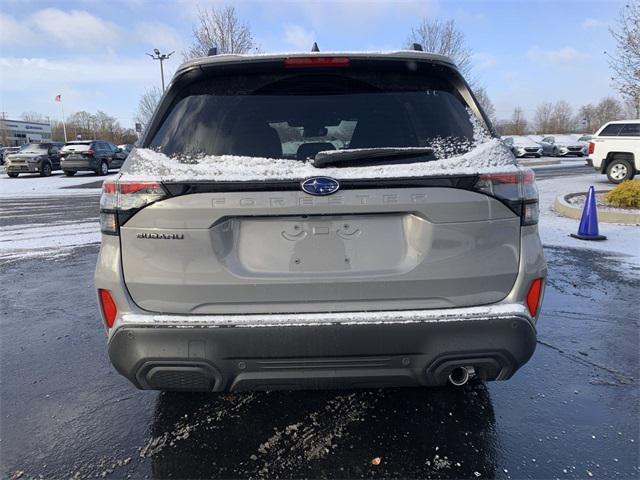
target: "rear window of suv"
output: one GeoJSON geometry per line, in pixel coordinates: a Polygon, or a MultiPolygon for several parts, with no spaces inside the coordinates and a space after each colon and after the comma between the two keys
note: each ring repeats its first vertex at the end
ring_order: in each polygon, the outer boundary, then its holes
{"type": "Polygon", "coordinates": [[[69,151],[82,152],[86,151],[90,149],[93,142],[87,142],[77,143],[73,142],[75,143],[69,143],[64,146],[62,150],[62,151],[67,152],[69,151]]]}
{"type": "Polygon", "coordinates": [[[372,72],[355,71],[342,74],[262,74],[207,78],[191,85],[181,91],[158,128],[145,146],[169,155],[193,154],[298,159],[311,157],[320,151],[348,149],[391,147],[435,147],[437,158],[464,153],[472,148],[474,131],[466,104],[456,89],[443,77],[391,72],[372,72]]]}

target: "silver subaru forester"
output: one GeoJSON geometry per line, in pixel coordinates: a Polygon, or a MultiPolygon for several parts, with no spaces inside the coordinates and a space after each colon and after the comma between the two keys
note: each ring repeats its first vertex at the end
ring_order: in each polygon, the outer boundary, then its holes
{"type": "Polygon", "coordinates": [[[510,151],[500,142],[464,79],[449,58],[417,51],[384,53],[261,55],[219,55],[193,60],[179,67],[138,147],[129,156],[116,180],[105,181],[101,201],[102,242],[95,278],[102,318],[108,333],[108,350],[113,366],[139,389],[221,391],[398,386],[462,385],[470,379],[506,380],[531,357],[536,345],[536,324],[544,291],[546,266],[538,231],[538,197],[533,172],[518,168],[510,151]]]}

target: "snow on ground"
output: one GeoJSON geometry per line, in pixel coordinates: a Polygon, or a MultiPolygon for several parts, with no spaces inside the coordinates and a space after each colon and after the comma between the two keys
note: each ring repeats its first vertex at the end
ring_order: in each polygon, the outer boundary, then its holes
{"type": "Polygon", "coordinates": [[[579,192],[586,192],[592,184],[597,191],[613,189],[613,185],[607,181],[605,176],[595,173],[571,177],[565,176],[537,181],[540,197],[540,217],[539,228],[541,239],[544,245],[589,249],[619,254],[629,263],[640,265],[640,225],[622,225],[603,223],[599,223],[600,234],[608,237],[607,241],[582,241],[569,236],[572,233],[577,233],[579,220],[572,219],[560,216],[551,209],[557,195],[579,192]]]}
{"type": "Polygon", "coordinates": [[[3,227],[0,233],[0,260],[23,258],[38,256],[62,256],[68,254],[75,247],[100,241],[100,228],[98,222],[92,221],[76,223],[77,222],[53,222],[45,224],[20,224],[3,227]]]}
{"type": "Polygon", "coordinates": [[[60,172],[53,172],[52,176],[48,177],[41,177],[37,174],[22,174],[16,178],[10,178],[4,174],[0,174],[0,198],[28,197],[45,196],[62,196],[83,195],[95,193],[99,193],[101,188],[97,187],[82,188],[82,184],[91,184],[117,175],[116,173],[103,177],[97,176],[91,172],[84,173],[80,172],[73,177],[68,177],[60,172]],[[66,188],[68,187],[79,187],[77,188],[66,188]]]}

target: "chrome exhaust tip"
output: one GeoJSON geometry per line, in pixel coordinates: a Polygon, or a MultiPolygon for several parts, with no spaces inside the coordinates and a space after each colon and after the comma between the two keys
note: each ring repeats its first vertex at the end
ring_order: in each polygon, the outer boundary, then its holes
{"type": "Polygon", "coordinates": [[[475,368],[471,366],[462,366],[456,367],[450,373],[448,378],[451,384],[455,386],[462,386],[466,384],[471,378],[475,377],[475,368]]]}

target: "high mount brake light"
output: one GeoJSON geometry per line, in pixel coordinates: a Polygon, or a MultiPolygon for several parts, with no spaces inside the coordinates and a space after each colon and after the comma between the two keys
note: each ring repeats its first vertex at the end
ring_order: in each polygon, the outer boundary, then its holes
{"type": "Polygon", "coordinates": [[[106,234],[115,235],[119,235],[119,227],[138,211],[143,208],[157,201],[167,197],[167,193],[161,183],[157,182],[129,181],[122,181],[108,180],[103,183],[100,205],[101,211],[100,215],[101,231],[106,234]]]}
{"type": "Polygon", "coordinates": [[[303,68],[326,67],[348,67],[350,63],[350,59],[346,57],[293,57],[284,59],[284,66],[287,68],[303,68]]]}
{"type": "Polygon", "coordinates": [[[532,225],[537,223],[539,214],[538,201],[538,193],[535,181],[535,173],[531,170],[521,170],[513,172],[500,172],[480,175],[475,187],[478,190],[500,199],[512,209],[521,219],[522,225],[532,225]]]}

